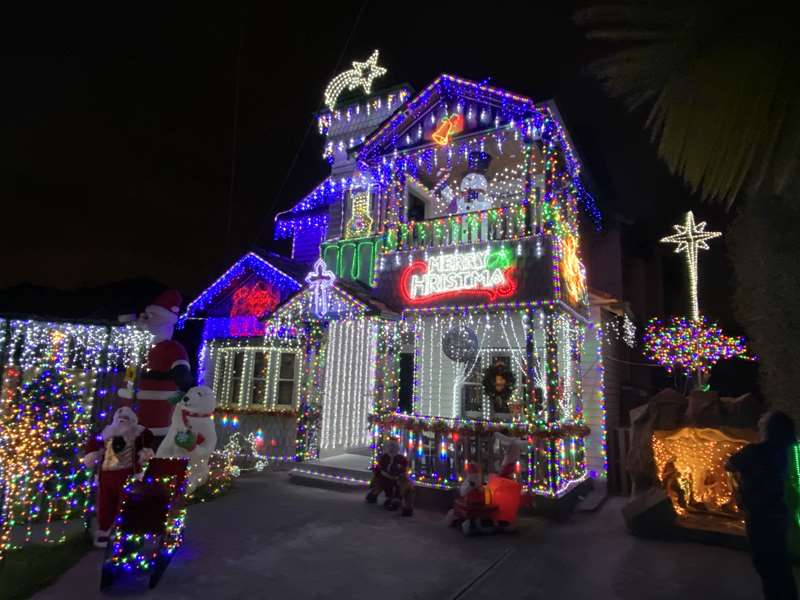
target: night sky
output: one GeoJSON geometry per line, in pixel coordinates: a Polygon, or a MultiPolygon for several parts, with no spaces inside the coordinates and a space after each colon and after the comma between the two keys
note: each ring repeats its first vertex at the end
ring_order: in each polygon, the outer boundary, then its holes
{"type": "MultiPolygon", "coordinates": [[[[662,165],[642,128],[646,113],[628,113],[620,101],[608,99],[583,68],[606,47],[588,42],[572,22],[570,3],[531,3],[527,10],[518,3],[368,3],[354,32],[353,25],[362,3],[206,3],[140,2],[99,4],[89,9],[36,7],[0,16],[1,127],[0,195],[3,207],[1,288],[25,282],[67,288],[108,283],[131,277],[148,277],[183,290],[189,297],[202,289],[252,244],[286,250],[272,241],[273,214],[290,206],[325,177],[327,166],[321,157],[322,141],[312,120],[329,78],[379,47],[388,75],[375,83],[380,88],[407,81],[418,91],[443,71],[492,84],[541,100],[554,97],[594,184],[596,200],[606,216],[620,214],[633,222],[634,253],[664,252],[666,277],[684,287],[684,261],[656,243],[690,207],[715,230],[725,230],[730,217],[718,208],[700,204],[662,165]],[[234,108],[240,38],[238,125],[234,131],[234,108]],[[236,160],[232,205],[229,201],[234,151],[236,160]],[[337,61],[352,30],[352,37],[338,68],[337,61]]],[[[731,277],[724,241],[716,241],[701,258],[701,300],[707,313],[729,327],[731,277]]],[[[685,311],[682,293],[666,303],[673,312],[685,311]]]]}

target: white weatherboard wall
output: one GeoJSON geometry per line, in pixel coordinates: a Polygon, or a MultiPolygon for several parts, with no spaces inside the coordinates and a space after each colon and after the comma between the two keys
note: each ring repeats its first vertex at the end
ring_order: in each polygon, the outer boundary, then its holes
{"type": "Polygon", "coordinates": [[[602,347],[602,335],[599,329],[601,321],[600,311],[597,307],[593,307],[592,312],[594,327],[587,327],[584,344],[581,356],[581,364],[584,416],[586,425],[591,429],[591,434],[586,439],[586,458],[587,470],[591,476],[604,478],[606,474],[606,438],[605,431],[606,425],[605,402],[603,391],[603,365],[600,351],[602,347]]]}
{"type": "Polygon", "coordinates": [[[375,358],[377,335],[377,327],[366,318],[331,322],[327,334],[327,343],[320,447],[322,454],[330,456],[351,448],[367,446],[371,438],[367,418],[373,403],[375,379],[375,358]]]}
{"type": "Polygon", "coordinates": [[[442,338],[451,327],[461,325],[469,327],[477,333],[485,368],[494,354],[504,354],[513,356],[512,368],[516,376],[518,391],[525,365],[525,334],[520,314],[510,313],[463,315],[436,316],[432,315],[417,318],[414,322],[415,340],[415,412],[424,415],[452,418],[461,416],[461,388],[454,399],[453,386],[458,369],[463,374],[464,363],[456,363],[444,355],[442,348],[442,338]]]}

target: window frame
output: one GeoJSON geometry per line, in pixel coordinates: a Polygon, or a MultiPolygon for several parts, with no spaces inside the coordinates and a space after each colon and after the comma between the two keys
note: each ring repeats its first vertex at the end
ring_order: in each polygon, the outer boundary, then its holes
{"type": "Polygon", "coordinates": [[[298,357],[296,352],[287,352],[281,349],[273,353],[277,358],[277,367],[274,380],[275,384],[274,401],[272,405],[277,408],[294,407],[296,403],[297,387],[297,371],[298,357]],[[283,404],[279,403],[280,393],[280,383],[291,382],[291,404],[283,404]],[[284,378],[281,373],[283,364],[282,362],[284,354],[292,357],[292,374],[291,378],[284,378]]]}
{"type": "Polygon", "coordinates": [[[214,363],[209,365],[212,378],[210,385],[217,396],[219,407],[229,410],[244,409],[264,410],[277,409],[296,409],[299,393],[298,370],[300,363],[299,349],[291,346],[277,346],[267,347],[252,345],[227,345],[222,344],[212,346],[209,358],[214,363]],[[280,382],[291,382],[291,404],[279,404],[278,394],[280,382]],[[280,361],[284,354],[292,356],[292,378],[281,377],[280,361]],[[264,381],[264,395],[261,402],[253,402],[256,381],[264,381]],[[260,377],[255,371],[257,353],[263,353],[265,362],[260,377]],[[235,368],[241,360],[241,373],[235,377],[235,368]]]}
{"type": "Polygon", "coordinates": [[[516,384],[509,402],[513,400],[515,395],[519,393],[519,385],[523,385],[523,378],[524,374],[520,372],[514,361],[514,352],[521,352],[521,350],[513,348],[500,348],[496,349],[481,349],[473,367],[473,371],[465,378],[461,388],[461,414],[465,418],[507,422],[513,418],[513,413],[509,412],[495,412],[494,407],[483,388],[483,373],[487,367],[487,360],[493,362],[497,357],[506,359],[511,372],[515,374],[516,384]],[[465,410],[465,392],[467,387],[478,387],[480,395],[480,411],[465,410]],[[471,381],[476,370],[478,376],[471,381]]]}

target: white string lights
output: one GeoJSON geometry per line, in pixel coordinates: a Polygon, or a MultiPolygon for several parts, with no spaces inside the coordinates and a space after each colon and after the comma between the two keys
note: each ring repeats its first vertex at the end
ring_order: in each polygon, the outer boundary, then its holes
{"type": "Polygon", "coordinates": [[[692,319],[699,322],[700,316],[698,297],[698,250],[709,250],[707,240],[721,237],[721,232],[715,232],[705,231],[706,222],[695,224],[693,212],[689,211],[686,215],[683,225],[677,224],[673,226],[677,233],[660,239],[661,243],[671,243],[676,244],[675,253],[686,253],[689,274],[691,313],[692,319]]]}
{"type": "MultiPolygon", "coordinates": [[[[463,402],[463,389],[465,384],[477,385],[469,375],[475,376],[474,369],[480,369],[478,381],[482,378],[482,370],[489,366],[494,356],[504,356],[509,358],[511,368],[516,376],[518,384],[513,391],[512,398],[518,402],[523,393],[521,382],[528,365],[525,347],[525,336],[526,318],[525,311],[508,312],[431,315],[417,314],[409,318],[414,333],[417,352],[415,367],[419,369],[414,392],[414,412],[421,415],[450,418],[465,417],[463,402]],[[456,363],[445,356],[441,349],[442,338],[449,330],[460,324],[473,330],[480,341],[480,347],[475,359],[465,364],[456,363]]],[[[544,368],[539,347],[543,345],[543,340],[534,342],[536,349],[533,359],[536,385],[544,388],[544,368]]],[[[489,420],[493,418],[490,403],[484,400],[481,405],[481,418],[489,420]]]]}
{"type": "Polygon", "coordinates": [[[636,344],[636,326],[626,313],[621,316],[617,316],[607,321],[603,325],[603,331],[606,341],[617,340],[621,340],[624,344],[630,348],[634,348],[636,344]]]}
{"type": "Polygon", "coordinates": [[[386,74],[387,70],[377,64],[379,50],[376,49],[365,62],[353,61],[352,68],[337,75],[330,81],[324,92],[324,100],[329,109],[333,110],[340,95],[345,91],[352,91],[361,86],[365,94],[370,94],[373,80],[386,74]]]}
{"type": "Polygon", "coordinates": [[[367,423],[367,416],[372,407],[375,381],[375,357],[377,338],[377,327],[369,318],[331,322],[327,333],[328,343],[323,404],[321,450],[342,449],[369,445],[370,433],[367,423]]]}
{"type": "Polygon", "coordinates": [[[296,408],[299,386],[297,373],[302,357],[299,347],[290,343],[273,340],[271,344],[254,344],[244,341],[236,343],[215,340],[209,342],[207,371],[211,374],[212,380],[205,382],[212,387],[220,401],[220,407],[231,410],[253,406],[267,410],[278,408],[278,387],[282,354],[290,354],[294,356],[294,383],[292,394],[291,408],[296,408]],[[259,374],[254,371],[256,354],[263,354],[264,372],[259,374]],[[256,396],[255,381],[260,378],[264,379],[263,387],[260,391],[261,396],[256,396]],[[239,384],[236,396],[233,395],[234,378],[239,384]],[[241,368],[237,370],[237,361],[240,361],[241,368]]]}

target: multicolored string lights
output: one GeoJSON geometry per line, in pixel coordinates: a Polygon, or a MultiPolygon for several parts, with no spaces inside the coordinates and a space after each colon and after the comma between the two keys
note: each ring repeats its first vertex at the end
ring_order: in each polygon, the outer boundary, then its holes
{"type": "Polygon", "coordinates": [[[756,357],[750,355],[743,338],[727,336],[715,325],[709,325],[704,317],[697,321],[683,317],[673,317],[666,325],[658,319],[650,320],[644,332],[643,341],[645,355],[662,366],[670,373],[682,373],[690,375],[699,371],[706,374],[718,361],[736,358],[748,360],[756,360],[756,357]]]}

